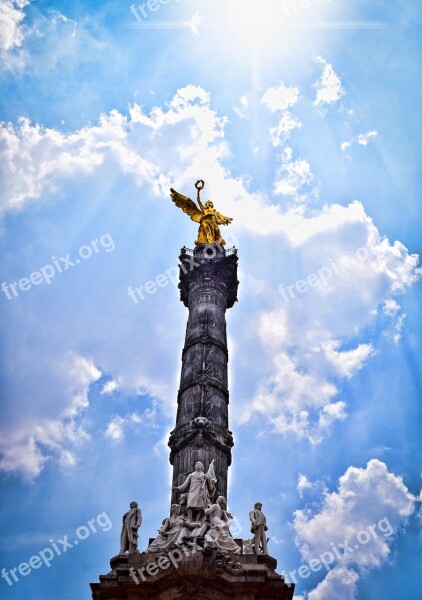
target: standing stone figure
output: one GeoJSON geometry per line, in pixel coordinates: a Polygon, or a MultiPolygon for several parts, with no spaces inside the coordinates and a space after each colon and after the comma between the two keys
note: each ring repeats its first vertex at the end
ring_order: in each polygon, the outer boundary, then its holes
{"type": "Polygon", "coordinates": [[[125,554],[126,550],[130,553],[137,552],[138,542],[138,529],[140,528],[142,521],[142,514],[137,502],[134,501],[130,503],[130,510],[124,514],[120,544],[121,542],[120,554],[125,554]]]}
{"type": "Polygon", "coordinates": [[[184,483],[179,486],[172,487],[181,492],[187,492],[187,514],[188,518],[191,523],[198,522],[203,522],[205,519],[205,510],[210,503],[210,495],[214,493],[217,481],[214,470],[214,459],[210,464],[207,474],[204,471],[204,467],[203,463],[198,461],[195,465],[195,471],[188,476],[184,483]]]}
{"type": "Polygon", "coordinates": [[[229,527],[232,519],[232,515],[226,511],[226,498],[220,495],[217,499],[215,504],[209,506],[205,511],[206,516],[208,516],[210,520],[210,528],[205,537],[205,547],[215,548],[224,554],[241,554],[241,547],[234,541],[230,533],[229,527]]]}
{"type": "Polygon", "coordinates": [[[266,532],[268,528],[266,524],[266,519],[265,515],[261,511],[262,507],[262,503],[254,503],[254,509],[250,511],[249,516],[251,523],[251,531],[254,535],[254,546],[255,554],[268,554],[266,532]]]}

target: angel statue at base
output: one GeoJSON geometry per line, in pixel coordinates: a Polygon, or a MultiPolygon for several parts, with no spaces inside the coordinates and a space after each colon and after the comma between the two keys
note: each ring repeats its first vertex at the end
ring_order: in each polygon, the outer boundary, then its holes
{"type": "Polygon", "coordinates": [[[225,241],[221,236],[219,225],[229,225],[233,219],[222,215],[214,209],[213,201],[207,200],[203,206],[200,197],[200,191],[204,188],[205,184],[203,180],[198,180],[195,185],[197,192],[197,200],[198,206],[189,198],[179,193],[172,188],[170,189],[171,199],[176,205],[189,215],[192,221],[200,223],[197,240],[195,241],[195,245],[204,244],[217,244],[224,245],[225,241]]]}

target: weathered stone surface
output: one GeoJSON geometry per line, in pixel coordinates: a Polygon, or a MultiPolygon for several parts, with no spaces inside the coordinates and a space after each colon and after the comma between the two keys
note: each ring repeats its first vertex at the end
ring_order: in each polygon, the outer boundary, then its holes
{"type": "MultiPolygon", "coordinates": [[[[169,445],[171,449],[170,461],[173,466],[173,486],[181,485],[198,460],[204,463],[206,470],[213,458],[217,482],[217,495],[227,496],[227,471],[231,461],[232,435],[228,427],[228,407],[229,399],[227,371],[228,356],[225,313],[237,299],[237,254],[235,250],[225,251],[219,246],[210,244],[196,247],[194,251],[183,249],[180,256],[180,283],[181,299],[189,310],[184,349],[182,355],[182,364],[176,425],[170,436],[169,445]]],[[[172,497],[173,503],[178,501],[179,495],[174,491],[172,497]]]]}
{"type": "Polygon", "coordinates": [[[157,554],[135,554],[124,557],[118,556],[111,560],[111,573],[100,577],[100,583],[91,584],[93,600],[171,600],[254,600],[291,600],[294,592],[294,584],[286,584],[283,577],[275,573],[276,561],[269,556],[237,555],[231,559],[220,555],[214,550],[205,551],[199,550],[188,556],[183,556],[176,566],[170,562],[168,568],[158,568],[157,554]],[[148,564],[151,575],[147,573],[148,564]]]}

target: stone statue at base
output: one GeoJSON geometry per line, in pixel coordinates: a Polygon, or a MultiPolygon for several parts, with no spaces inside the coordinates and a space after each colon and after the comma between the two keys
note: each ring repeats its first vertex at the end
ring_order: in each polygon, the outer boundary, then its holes
{"type": "Polygon", "coordinates": [[[130,510],[124,514],[120,542],[120,554],[124,554],[128,551],[129,553],[138,552],[138,531],[142,522],[142,514],[137,502],[134,501],[130,503],[130,510]]]}
{"type": "Polygon", "coordinates": [[[209,506],[211,498],[215,491],[217,481],[214,470],[214,459],[209,466],[207,473],[204,473],[204,466],[202,462],[198,461],[195,465],[195,471],[188,475],[184,483],[179,486],[172,487],[181,492],[187,492],[187,514],[188,520],[192,523],[200,523],[205,521],[205,509],[209,506]]]}
{"type": "Polygon", "coordinates": [[[261,511],[262,507],[262,503],[258,502],[254,504],[254,509],[250,511],[249,516],[251,523],[251,531],[254,535],[254,546],[255,554],[257,555],[261,554],[268,555],[267,542],[266,532],[268,529],[265,516],[261,511]]]}
{"type": "Polygon", "coordinates": [[[210,528],[206,534],[205,539],[205,548],[214,548],[224,554],[241,554],[241,547],[234,541],[230,533],[229,527],[232,519],[232,515],[226,511],[226,500],[223,496],[219,496],[216,501],[216,503],[209,506],[205,511],[206,516],[210,519],[210,528]]]}
{"type": "Polygon", "coordinates": [[[162,527],[159,531],[159,534],[150,545],[147,550],[149,552],[166,552],[172,547],[179,544],[185,536],[185,526],[186,517],[181,515],[181,508],[180,504],[173,504],[171,508],[171,516],[165,520],[162,527]]]}

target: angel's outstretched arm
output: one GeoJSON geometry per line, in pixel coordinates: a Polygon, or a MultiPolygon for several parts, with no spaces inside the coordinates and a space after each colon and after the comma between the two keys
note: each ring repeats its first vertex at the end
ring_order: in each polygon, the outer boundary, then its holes
{"type": "Polygon", "coordinates": [[[227,225],[228,225],[232,222],[233,218],[227,217],[216,211],[215,214],[218,224],[227,225]]]}

